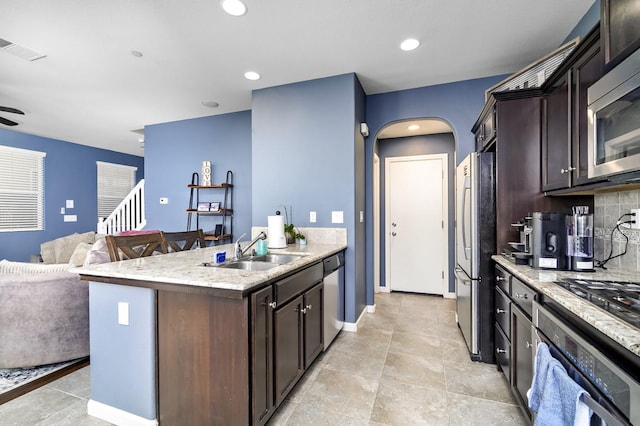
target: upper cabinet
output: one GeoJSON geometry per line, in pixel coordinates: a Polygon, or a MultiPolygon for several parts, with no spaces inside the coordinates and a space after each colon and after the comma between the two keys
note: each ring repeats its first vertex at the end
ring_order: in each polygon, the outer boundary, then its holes
{"type": "Polygon", "coordinates": [[[607,71],[614,67],[640,47],[640,6],[638,0],[601,0],[601,33],[605,67],[607,71]]]}
{"type": "Polygon", "coordinates": [[[544,95],[542,119],[542,191],[549,191],[568,188],[593,182],[588,177],[588,164],[587,139],[588,131],[587,108],[587,89],[603,75],[604,69],[603,52],[601,48],[599,27],[597,25],[581,42],[571,54],[544,84],[542,88],[544,95]]]}

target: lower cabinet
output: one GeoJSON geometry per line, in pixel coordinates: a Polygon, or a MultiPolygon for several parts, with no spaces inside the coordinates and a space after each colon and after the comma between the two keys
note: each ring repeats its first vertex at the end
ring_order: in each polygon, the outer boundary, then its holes
{"type": "Polygon", "coordinates": [[[306,370],[323,350],[323,270],[321,262],[275,283],[251,295],[252,312],[251,332],[252,366],[251,389],[252,425],[264,425],[295,386],[306,370]]]}
{"type": "Polygon", "coordinates": [[[496,318],[495,329],[496,360],[499,369],[503,372],[523,413],[530,421],[532,416],[528,406],[528,400],[526,393],[532,383],[534,367],[533,355],[534,351],[534,331],[531,319],[532,302],[536,296],[535,291],[497,265],[496,270],[497,281],[500,285],[496,286],[495,293],[496,318]]]}
{"type": "Polygon", "coordinates": [[[532,328],[532,323],[525,313],[514,304],[511,309],[512,345],[512,357],[511,361],[512,369],[512,380],[511,384],[514,390],[520,406],[524,408],[531,419],[531,414],[528,408],[527,390],[531,387],[533,376],[533,351],[532,328]]]}

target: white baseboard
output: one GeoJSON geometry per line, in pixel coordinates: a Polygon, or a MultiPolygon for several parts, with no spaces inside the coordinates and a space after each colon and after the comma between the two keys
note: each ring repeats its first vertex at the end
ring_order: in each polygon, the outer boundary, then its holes
{"type": "Polygon", "coordinates": [[[87,412],[89,415],[119,426],[158,426],[158,422],[157,419],[150,420],[130,413],[114,407],[90,399],[87,404],[87,412]]]}
{"type": "Polygon", "coordinates": [[[456,295],[455,292],[448,292],[443,294],[443,298],[448,299],[456,299],[456,295]]]}
{"type": "Polygon", "coordinates": [[[343,330],[349,332],[357,332],[358,326],[358,324],[362,318],[367,312],[368,308],[368,305],[367,308],[362,311],[359,317],[355,323],[345,322],[344,321],[343,330]]]}
{"type": "Polygon", "coordinates": [[[378,289],[378,292],[383,293],[390,293],[391,291],[389,287],[387,286],[383,287],[379,287],[378,289]]]}
{"type": "Polygon", "coordinates": [[[372,305],[367,305],[366,308],[366,312],[369,313],[375,313],[376,311],[376,304],[372,305]]]}

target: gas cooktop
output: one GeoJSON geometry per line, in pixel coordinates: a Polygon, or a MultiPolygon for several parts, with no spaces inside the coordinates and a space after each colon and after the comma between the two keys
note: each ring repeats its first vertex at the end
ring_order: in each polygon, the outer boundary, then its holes
{"type": "Polygon", "coordinates": [[[596,280],[580,279],[566,279],[562,281],[556,281],[555,283],[565,288],[580,297],[587,300],[622,320],[636,327],[640,328],[640,283],[596,280]]]}

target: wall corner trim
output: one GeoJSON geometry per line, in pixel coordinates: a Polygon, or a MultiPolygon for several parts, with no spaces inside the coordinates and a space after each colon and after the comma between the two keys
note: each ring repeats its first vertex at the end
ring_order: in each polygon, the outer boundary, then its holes
{"type": "Polygon", "coordinates": [[[369,306],[366,307],[361,313],[356,322],[354,323],[349,322],[345,322],[343,326],[343,331],[350,332],[357,332],[359,323],[362,319],[364,315],[368,312],[369,306]]]}

